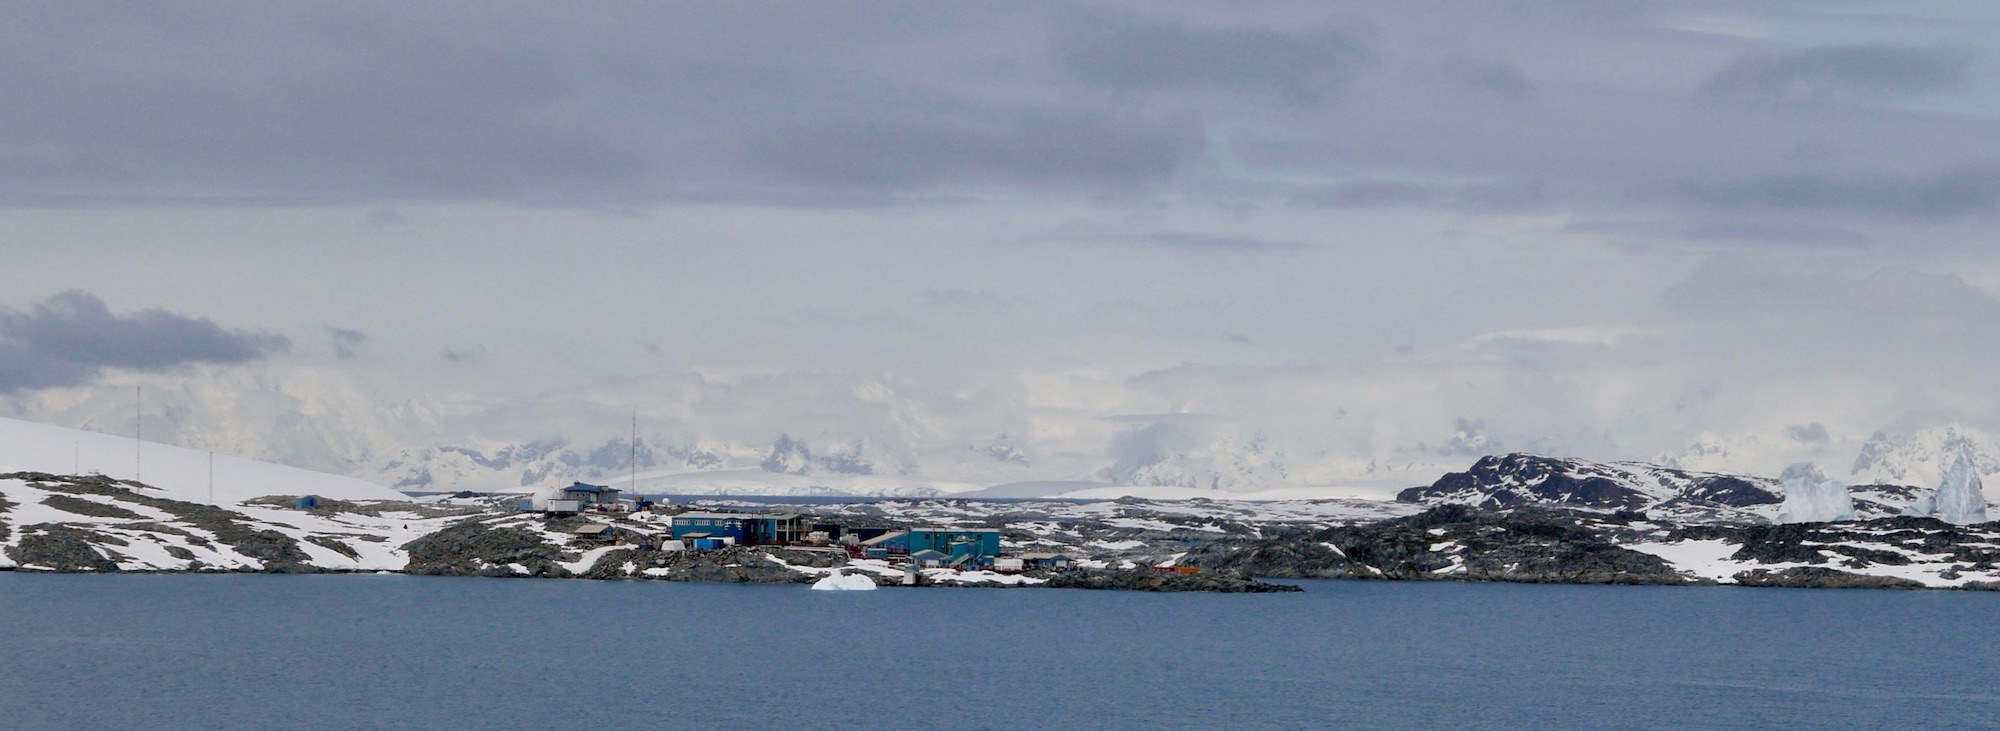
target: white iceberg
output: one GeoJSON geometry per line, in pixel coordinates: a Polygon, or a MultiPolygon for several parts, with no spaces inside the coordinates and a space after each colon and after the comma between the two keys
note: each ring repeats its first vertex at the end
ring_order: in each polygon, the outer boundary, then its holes
{"type": "Polygon", "coordinates": [[[1945,473],[1934,495],[1935,517],[1948,523],[1963,525],[1987,522],[1986,505],[1982,481],[1975,466],[1962,445],[1956,452],[1954,460],[1945,473]]]}
{"type": "Polygon", "coordinates": [[[1781,476],[1783,486],[1784,500],[1776,519],[1777,523],[1796,523],[1842,521],[1853,520],[1855,516],[1853,501],[1845,483],[1829,479],[1813,463],[1805,462],[1789,466],[1781,476]]]}
{"type": "Polygon", "coordinates": [[[847,591],[860,590],[864,591],[877,589],[875,582],[867,576],[856,574],[845,574],[837,570],[831,574],[820,579],[812,585],[811,589],[816,590],[847,591]]]}

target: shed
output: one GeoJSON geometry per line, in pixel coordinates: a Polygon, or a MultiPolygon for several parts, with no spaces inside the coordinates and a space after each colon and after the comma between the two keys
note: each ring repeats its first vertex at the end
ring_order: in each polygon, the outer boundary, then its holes
{"type": "Polygon", "coordinates": [[[910,560],[912,564],[929,568],[942,566],[952,558],[948,554],[932,549],[924,549],[910,554],[910,560]]]}
{"type": "Polygon", "coordinates": [[[294,508],[301,509],[316,509],[320,507],[321,499],[318,495],[306,495],[293,500],[294,508]]]}
{"type": "Polygon", "coordinates": [[[1024,553],[1019,557],[1028,567],[1037,568],[1067,568],[1073,563],[1073,559],[1066,554],[1058,553],[1024,553]]]}
{"type": "Polygon", "coordinates": [[[615,538],[616,532],[610,525],[590,523],[578,527],[571,531],[572,536],[579,538],[607,540],[615,538]]]}

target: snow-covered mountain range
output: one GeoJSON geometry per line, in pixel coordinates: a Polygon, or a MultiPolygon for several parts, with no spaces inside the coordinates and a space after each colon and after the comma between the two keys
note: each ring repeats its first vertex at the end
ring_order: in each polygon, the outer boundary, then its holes
{"type": "MultiPolygon", "coordinates": [[[[975,431],[926,411],[933,408],[885,388],[814,391],[814,399],[852,398],[855,404],[793,409],[729,402],[726,382],[667,379],[497,402],[432,389],[380,383],[332,366],[272,365],[135,376],[132,384],[43,390],[0,397],[0,415],[118,435],[131,435],[135,406],[143,411],[143,434],[158,443],[329,472],[407,491],[520,491],[572,481],[617,482],[638,469],[643,481],[697,494],[736,490],[784,494],[943,495],[1001,485],[1084,483],[1158,497],[1192,494],[1387,497],[1413,485],[1428,485],[1501,444],[1483,422],[1462,419],[1426,439],[1354,441],[1338,447],[1202,414],[1160,414],[1103,418],[1060,413],[993,414],[975,431]],[[706,401],[757,411],[757,419],[740,418],[706,401]],[[642,402],[636,441],[628,431],[634,402],[642,402]],[[144,401],[136,404],[131,386],[144,384],[144,401]],[[790,422],[782,429],[766,430],[771,421],[790,422]]],[[[1964,446],[1981,475],[2000,473],[2000,442],[1975,427],[1959,424],[1842,436],[1816,424],[1774,436],[1701,434],[1680,449],[1659,452],[1651,460],[1663,468],[1718,474],[1772,474],[1801,459],[1815,460],[1849,483],[1934,487],[1943,474],[1942,456],[1964,446]]]]}

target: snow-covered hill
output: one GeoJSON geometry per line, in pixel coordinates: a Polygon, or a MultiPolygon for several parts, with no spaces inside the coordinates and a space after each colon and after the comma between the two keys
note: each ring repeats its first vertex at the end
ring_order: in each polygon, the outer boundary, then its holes
{"type": "Polygon", "coordinates": [[[204,504],[228,504],[263,496],[312,494],[346,500],[398,500],[406,497],[392,489],[350,477],[322,473],[277,464],[151,442],[138,442],[131,438],[10,419],[0,418],[0,473],[41,472],[56,474],[100,474],[119,479],[137,479],[164,491],[163,497],[204,504]]]}
{"type": "MultiPolygon", "coordinates": [[[[1767,521],[1775,518],[1784,499],[1784,486],[1777,480],[1764,477],[1684,470],[1643,462],[1599,462],[1516,453],[1482,458],[1467,471],[1448,474],[1429,486],[1408,488],[1396,496],[1401,501],[1425,504],[1461,504],[1490,508],[1542,505],[1644,512],[1654,517],[1686,521],[1721,520],[1767,521]]],[[[1896,516],[1936,488],[1890,484],[1849,485],[1858,521],[1896,516]]]]}
{"type": "Polygon", "coordinates": [[[1688,471],[1639,462],[1598,463],[1586,460],[1515,453],[1481,458],[1467,471],[1447,474],[1429,487],[1410,488],[1397,495],[1400,501],[1431,504],[1452,503],[1494,508],[1544,504],[1617,510],[1690,512],[1724,515],[1754,515],[1768,519],[1782,501],[1781,486],[1773,479],[1688,471]]]}

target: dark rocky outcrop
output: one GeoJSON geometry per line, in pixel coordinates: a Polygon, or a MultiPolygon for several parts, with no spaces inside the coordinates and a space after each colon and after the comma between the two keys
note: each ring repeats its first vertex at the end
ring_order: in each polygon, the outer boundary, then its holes
{"type": "Polygon", "coordinates": [[[1913,589],[1925,588],[1922,583],[1902,578],[1860,575],[1818,566],[1802,566],[1776,570],[1766,569],[1755,569],[1734,574],[1734,578],[1739,585],[1757,587],[1913,589]]]}
{"type": "Polygon", "coordinates": [[[1397,495],[1397,501],[1428,504],[1461,503],[1489,509],[1502,509],[1537,505],[1592,508],[1612,510],[1644,510],[1657,507],[1700,509],[1725,509],[1777,504],[1783,499],[1770,485],[1737,476],[1694,472],[1638,463],[1598,463],[1585,460],[1516,453],[1483,457],[1466,471],[1446,474],[1431,485],[1405,489],[1397,495]]]}
{"type": "Polygon", "coordinates": [[[1835,560],[1851,569],[1873,565],[1908,565],[1914,562],[1909,554],[1930,555],[1941,561],[1956,562],[1983,568],[2000,563],[2000,548],[1995,547],[1987,526],[1957,526],[1927,517],[1900,516],[1875,520],[1740,526],[1718,525],[1681,527],[1673,532],[1674,539],[1718,539],[1742,546],[1731,558],[1762,563],[1789,563],[1824,564],[1835,560]]]}
{"type": "Polygon", "coordinates": [[[1181,561],[1185,564],[1237,571],[1248,575],[1288,578],[1410,579],[1574,583],[1675,584],[1692,582],[1659,557],[1617,546],[1606,534],[1618,518],[1564,511],[1536,510],[1484,511],[1461,505],[1443,505],[1407,518],[1308,532],[1276,534],[1246,546],[1209,545],[1193,550],[1181,561]]]}
{"type": "Polygon", "coordinates": [[[737,583],[810,583],[818,577],[790,569],[787,565],[827,568],[846,564],[845,556],[760,547],[733,547],[712,551],[614,551],[607,554],[585,575],[600,578],[621,578],[632,576],[678,581],[691,581],[737,583]],[[645,569],[663,569],[666,574],[647,577],[645,569]],[[625,574],[622,569],[627,561],[633,564],[635,574],[625,574]]]}
{"type": "Polygon", "coordinates": [[[521,576],[509,564],[519,564],[525,568],[528,576],[555,577],[570,576],[569,572],[558,563],[563,556],[560,549],[544,540],[542,534],[522,528],[508,526],[496,527],[479,520],[469,520],[409,542],[403,546],[410,558],[405,573],[429,575],[521,576]]]}
{"type": "Polygon", "coordinates": [[[145,516],[117,506],[67,495],[48,495],[41,501],[43,505],[70,513],[86,516],[126,520],[143,520],[145,516]]]}
{"type": "Polygon", "coordinates": [[[1432,498],[1478,494],[1484,498],[1473,504],[1488,508],[1506,508],[1529,504],[1552,503],[1609,508],[1641,509],[1653,502],[1648,495],[1602,475],[1578,474],[1568,460],[1516,453],[1503,456],[1484,456],[1466,471],[1446,474],[1430,486],[1408,488],[1397,494],[1397,500],[1404,502],[1425,502],[1432,498]]]}
{"type": "Polygon", "coordinates": [[[1062,588],[1164,592],[1269,593],[1303,592],[1298,586],[1259,581],[1233,572],[1207,570],[1197,574],[1180,574],[1140,569],[1136,570],[1067,571],[1033,575],[1048,580],[1039,586],[1043,588],[1062,588]]]}
{"type": "Polygon", "coordinates": [[[124,541],[110,536],[67,526],[51,524],[39,524],[22,527],[23,535],[17,544],[7,549],[6,554],[20,566],[65,572],[97,571],[102,572],[114,572],[119,569],[114,561],[99,551],[97,545],[105,543],[123,545],[124,541]]]}
{"type": "MultiPolygon", "coordinates": [[[[115,480],[102,476],[58,476],[45,473],[11,473],[0,477],[25,480],[49,491],[107,496],[115,500],[155,508],[209,533],[244,556],[258,560],[266,573],[315,573],[323,570],[310,564],[309,557],[290,536],[272,530],[255,528],[243,522],[240,514],[221,507],[181,501],[144,494],[137,489],[152,489],[128,480],[115,480]]],[[[70,498],[80,503],[99,504],[70,498]]],[[[133,518],[143,517],[126,511],[133,518]]]]}

